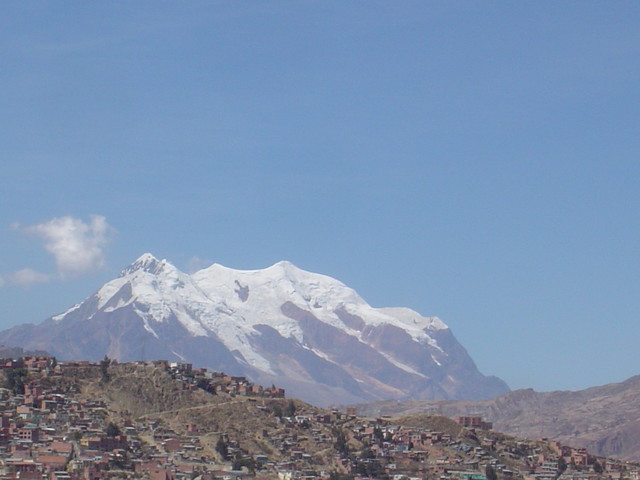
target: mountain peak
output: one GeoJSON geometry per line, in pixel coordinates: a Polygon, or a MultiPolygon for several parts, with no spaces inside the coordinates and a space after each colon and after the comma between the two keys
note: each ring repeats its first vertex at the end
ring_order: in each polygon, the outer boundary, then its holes
{"type": "Polygon", "coordinates": [[[504,382],[481,374],[467,353],[444,324],[434,317],[425,317],[407,308],[380,309],[372,307],[352,289],[333,277],[304,270],[285,260],[259,270],[235,270],[216,264],[188,275],[167,261],[145,253],[124,269],[120,277],[105,284],[93,296],[38,328],[40,333],[11,341],[29,348],[44,348],[62,358],[101,358],[105,353],[121,361],[136,360],[145,355],[195,363],[232,374],[246,376],[267,384],[276,381],[295,394],[322,404],[357,403],[383,398],[487,398],[509,390],[504,382]]]}
{"type": "Polygon", "coordinates": [[[277,262],[272,266],[289,267],[293,267],[297,268],[293,263],[287,260],[282,260],[277,262]]]}
{"type": "Polygon", "coordinates": [[[135,272],[140,270],[151,273],[158,273],[163,264],[167,262],[164,260],[160,261],[154,256],[150,253],[144,253],[130,265],[122,271],[120,276],[123,277],[131,274],[135,272]]]}
{"type": "Polygon", "coordinates": [[[153,261],[157,261],[160,259],[158,259],[152,254],[148,252],[142,254],[139,258],[134,261],[134,263],[144,263],[153,261]]]}
{"type": "Polygon", "coordinates": [[[266,270],[274,270],[278,269],[284,271],[284,272],[288,272],[295,271],[293,272],[301,271],[300,269],[291,262],[287,260],[282,260],[278,262],[267,268],[266,270]]]}

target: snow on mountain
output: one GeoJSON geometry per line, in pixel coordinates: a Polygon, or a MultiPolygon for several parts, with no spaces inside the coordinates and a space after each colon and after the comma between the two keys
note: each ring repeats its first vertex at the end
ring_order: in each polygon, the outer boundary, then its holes
{"type": "Polygon", "coordinates": [[[436,317],[425,317],[407,308],[373,308],[352,289],[332,277],[301,270],[290,262],[282,261],[262,270],[235,270],[216,264],[190,275],[180,271],[170,263],[146,253],[121,272],[120,276],[104,285],[90,298],[38,326],[20,327],[0,333],[0,340],[29,348],[43,348],[65,358],[74,355],[92,359],[100,358],[106,353],[121,360],[134,360],[153,354],[248,376],[256,381],[283,385],[294,395],[321,404],[339,401],[351,402],[387,398],[486,398],[509,390],[505,383],[498,379],[482,375],[442,321],[436,317]]]}
{"type": "Polygon", "coordinates": [[[303,333],[298,322],[291,318],[283,317],[281,307],[284,303],[290,302],[307,311],[323,322],[339,329],[363,342],[362,332],[348,325],[335,312],[342,309],[350,315],[362,317],[367,325],[391,324],[408,332],[415,341],[427,343],[437,346],[437,342],[429,336],[425,328],[433,330],[449,328],[437,318],[425,318],[408,309],[373,309],[353,290],[336,280],[330,277],[301,270],[289,262],[283,261],[265,269],[244,271],[230,269],[216,264],[192,275],[194,281],[210,299],[223,304],[237,315],[252,322],[270,326],[285,338],[294,338],[301,344],[305,344],[303,333]]]}

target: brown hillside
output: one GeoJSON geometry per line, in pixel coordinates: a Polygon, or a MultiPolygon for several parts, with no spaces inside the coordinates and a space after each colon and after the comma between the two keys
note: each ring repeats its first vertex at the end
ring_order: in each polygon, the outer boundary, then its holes
{"type": "Polygon", "coordinates": [[[610,384],[579,391],[536,392],[530,389],[514,391],[491,400],[479,402],[453,401],[427,401],[381,402],[359,406],[359,413],[366,415],[407,415],[423,413],[435,413],[451,417],[459,415],[482,415],[485,420],[493,422],[495,429],[517,436],[530,439],[545,438],[578,447],[584,447],[598,455],[607,456],[636,461],[640,460],[640,375],[620,383],[610,384]]]}

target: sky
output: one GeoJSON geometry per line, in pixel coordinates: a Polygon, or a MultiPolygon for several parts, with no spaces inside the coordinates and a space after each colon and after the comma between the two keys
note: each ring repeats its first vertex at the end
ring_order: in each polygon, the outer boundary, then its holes
{"type": "Polygon", "coordinates": [[[633,1],[451,2],[310,0],[45,2],[24,0],[0,4],[0,329],[27,322],[37,323],[82,301],[146,251],[189,272],[216,262],[235,269],[259,269],[286,258],[302,269],[333,276],[353,288],[374,307],[405,306],[447,322],[483,373],[502,377],[512,389],[573,390],[622,380],[639,373],[638,356],[640,297],[640,3],[633,1]]]}

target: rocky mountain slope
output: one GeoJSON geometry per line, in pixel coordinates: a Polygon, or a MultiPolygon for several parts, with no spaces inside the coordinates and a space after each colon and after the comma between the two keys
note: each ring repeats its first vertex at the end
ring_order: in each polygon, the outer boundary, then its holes
{"type": "Polygon", "coordinates": [[[359,409],[362,414],[389,415],[427,413],[436,413],[452,417],[459,415],[482,415],[485,420],[492,421],[496,430],[526,438],[546,438],[560,441],[564,444],[585,447],[594,454],[636,461],[640,460],[640,376],[635,376],[623,382],[594,387],[579,391],[536,392],[530,389],[514,391],[490,400],[480,402],[432,401],[385,402],[363,405],[359,409]]]}
{"type": "Polygon", "coordinates": [[[32,349],[44,349],[62,359],[99,359],[105,355],[123,361],[157,358],[188,362],[247,377],[260,384],[276,383],[286,388],[290,394],[319,405],[405,398],[484,399],[509,391],[507,385],[499,379],[482,375],[446,325],[436,317],[424,317],[408,308],[372,308],[352,289],[330,277],[301,270],[289,262],[281,262],[262,270],[240,271],[215,264],[191,275],[182,272],[170,263],[145,254],[85,301],[37,325],[23,325],[0,333],[0,343],[32,349]]]}

